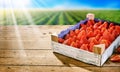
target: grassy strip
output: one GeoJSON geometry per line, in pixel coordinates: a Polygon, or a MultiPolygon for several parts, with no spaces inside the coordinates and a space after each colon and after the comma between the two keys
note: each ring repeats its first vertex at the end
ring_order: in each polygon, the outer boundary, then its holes
{"type": "Polygon", "coordinates": [[[63,12],[60,12],[59,19],[59,20],[58,24],[63,25],[64,23],[64,17],[63,12]]]}
{"type": "Polygon", "coordinates": [[[66,15],[67,20],[71,26],[71,24],[75,24],[76,23],[72,17],[70,17],[72,16],[67,13],[69,12],[65,12],[65,17],[66,15]]]}
{"type": "Polygon", "coordinates": [[[46,24],[49,25],[54,25],[58,24],[58,18],[60,13],[59,12],[55,12],[57,13],[53,13],[55,14],[50,18],[46,24]]]}

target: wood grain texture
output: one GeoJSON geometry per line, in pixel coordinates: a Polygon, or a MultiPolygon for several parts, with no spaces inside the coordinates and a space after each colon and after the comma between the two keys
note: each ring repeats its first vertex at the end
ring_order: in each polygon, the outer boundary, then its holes
{"type": "Polygon", "coordinates": [[[34,26],[30,25],[32,26],[19,26],[16,28],[13,26],[0,26],[0,72],[92,72],[90,71],[95,72],[120,72],[120,63],[114,63],[109,61],[109,60],[105,63],[103,67],[97,67],[93,65],[87,64],[82,62],[65,56],[57,53],[53,53],[53,51],[51,47],[51,34],[55,33],[59,33],[61,30],[65,29],[71,25],[66,25],[62,26],[58,25],[51,26],[47,25],[34,26]]]}
{"type": "Polygon", "coordinates": [[[0,71],[5,72],[92,72],[81,67],[66,67],[52,66],[1,66],[0,69],[0,71]]]}

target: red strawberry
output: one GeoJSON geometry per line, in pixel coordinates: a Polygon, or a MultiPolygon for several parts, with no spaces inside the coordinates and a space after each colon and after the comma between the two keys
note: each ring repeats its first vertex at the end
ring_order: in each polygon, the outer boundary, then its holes
{"type": "Polygon", "coordinates": [[[106,28],[102,27],[101,29],[101,33],[105,32],[106,28]]]}
{"type": "Polygon", "coordinates": [[[95,23],[93,27],[95,29],[96,29],[102,24],[96,23],[95,23]]]}
{"type": "Polygon", "coordinates": [[[107,40],[103,39],[100,41],[100,44],[105,44],[105,48],[109,48],[108,47],[110,44],[111,43],[107,40]]]}
{"type": "Polygon", "coordinates": [[[108,31],[111,33],[112,33],[115,28],[115,26],[111,26],[113,27],[109,27],[108,31]]]}
{"type": "Polygon", "coordinates": [[[120,26],[117,26],[116,24],[115,29],[117,32],[119,36],[120,34],[120,26]]]}
{"type": "Polygon", "coordinates": [[[107,30],[108,24],[109,23],[105,22],[98,27],[99,29],[106,28],[107,30]]]}
{"type": "Polygon", "coordinates": [[[89,27],[93,26],[95,22],[93,21],[95,20],[88,20],[87,23],[88,28],[89,27]]]}
{"type": "Polygon", "coordinates": [[[105,30],[105,32],[103,34],[103,39],[105,39],[111,42],[115,39],[113,38],[111,33],[110,35],[110,32],[107,31],[109,30],[105,30]]]}
{"type": "Polygon", "coordinates": [[[92,52],[93,52],[93,49],[94,43],[91,42],[89,45],[89,51],[92,52]]]}
{"type": "Polygon", "coordinates": [[[84,24],[80,24],[81,28],[84,27],[82,28],[86,28],[86,25],[84,24]]]}
{"type": "Polygon", "coordinates": [[[98,33],[95,37],[98,42],[99,38],[100,40],[101,34],[98,33]]]}
{"type": "Polygon", "coordinates": [[[110,59],[111,61],[116,62],[120,62],[120,55],[113,55],[110,59]]]}
{"type": "Polygon", "coordinates": [[[81,24],[81,26],[80,31],[85,30],[86,30],[87,26],[85,24],[81,24]]]}
{"type": "Polygon", "coordinates": [[[109,28],[113,26],[115,25],[112,23],[110,23],[109,28]]]}
{"type": "Polygon", "coordinates": [[[81,35],[80,43],[83,44],[87,44],[88,42],[87,38],[85,38],[87,37],[83,35],[82,37],[81,35]]]}
{"type": "Polygon", "coordinates": [[[82,44],[81,44],[79,40],[76,40],[77,47],[80,48],[82,44]]]}
{"type": "Polygon", "coordinates": [[[81,30],[83,31],[79,32],[78,36],[77,34],[77,39],[79,39],[80,41],[81,37],[81,36],[85,36],[86,34],[85,30],[81,30]]]}
{"type": "Polygon", "coordinates": [[[94,36],[94,32],[90,31],[87,33],[87,37],[93,37],[94,36]]]}
{"type": "Polygon", "coordinates": [[[115,50],[117,54],[118,52],[120,55],[120,46],[115,50]]]}
{"type": "Polygon", "coordinates": [[[95,21],[93,20],[91,20],[93,26],[95,23],[95,21]]]}
{"type": "Polygon", "coordinates": [[[70,46],[75,47],[77,48],[77,44],[73,41],[70,46]]]}
{"type": "Polygon", "coordinates": [[[87,27],[86,30],[87,34],[89,31],[93,31],[92,27],[87,27]]]}
{"type": "Polygon", "coordinates": [[[76,35],[78,35],[80,31],[79,29],[76,29],[75,32],[76,35]]]}
{"type": "Polygon", "coordinates": [[[73,36],[72,41],[76,41],[77,40],[77,36],[73,36]]]}
{"type": "Polygon", "coordinates": [[[69,45],[72,43],[72,38],[70,38],[66,40],[62,43],[64,44],[69,45]]]}
{"type": "Polygon", "coordinates": [[[115,36],[115,38],[119,35],[118,31],[114,30],[112,32],[113,36],[115,36]]]}
{"type": "Polygon", "coordinates": [[[98,24],[101,25],[102,23],[102,21],[99,21],[98,24]]]}
{"type": "Polygon", "coordinates": [[[101,34],[100,30],[96,29],[98,30],[94,30],[94,36],[98,35],[96,34],[101,34]]]}
{"type": "Polygon", "coordinates": [[[65,37],[65,40],[67,40],[70,36],[68,33],[65,37]]]}
{"type": "Polygon", "coordinates": [[[99,44],[98,43],[98,42],[95,37],[92,37],[88,39],[89,43],[99,44]]]}
{"type": "Polygon", "coordinates": [[[107,29],[108,25],[108,22],[104,22],[103,24],[106,29],[107,29]]]}
{"type": "Polygon", "coordinates": [[[89,51],[88,48],[88,44],[81,44],[83,45],[79,48],[81,49],[89,51]]]}
{"type": "Polygon", "coordinates": [[[72,29],[70,32],[70,36],[72,37],[76,34],[75,33],[72,29]]]}
{"type": "Polygon", "coordinates": [[[60,38],[58,38],[58,42],[61,43],[65,42],[64,41],[64,39],[60,38]]]}

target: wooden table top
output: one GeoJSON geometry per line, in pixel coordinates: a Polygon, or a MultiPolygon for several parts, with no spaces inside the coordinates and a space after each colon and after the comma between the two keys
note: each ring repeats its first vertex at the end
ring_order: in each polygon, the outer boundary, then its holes
{"type": "Polygon", "coordinates": [[[69,27],[69,25],[59,26],[60,25],[51,26],[47,26],[43,25],[41,26],[0,26],[0,72],[92,72],[120,72],[120,63],[115,63],[109,61],[109,60],[102,66],[104,67],[98,67],[93,65],[87,64],[77,60],[64,56],[60,54],[54,53],[53,52],[51,45],[51,39],[50,35],[53,33],[58,33],[62,30],[69,27]]]}

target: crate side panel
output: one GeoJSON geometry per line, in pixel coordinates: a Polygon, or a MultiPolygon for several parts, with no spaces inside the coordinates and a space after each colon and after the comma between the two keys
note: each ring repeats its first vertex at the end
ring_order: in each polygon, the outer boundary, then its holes
{"type": "Polygon", "coordinates": [[[83,61],[83,62],[95,65],[100,66],[100,62],[101,58],[100,60],[101,56],[100,55],[90,52],[83,50],[82,50],[72,47],[66,45],[60,44],[56,42],[52,41],[52,43],[53,51],[64,55],[70,57],[71,57],[78,60],[83,61]]]}
{"type": "Polygon", "coordinates": [[[107,59],[111,56],[114,50],[114,49],[118,47],[120,42],[120,36],[118,36],[115,40],[106,50],[102,55],[101,60],[101,65],[103,65],[107,59]]]}

